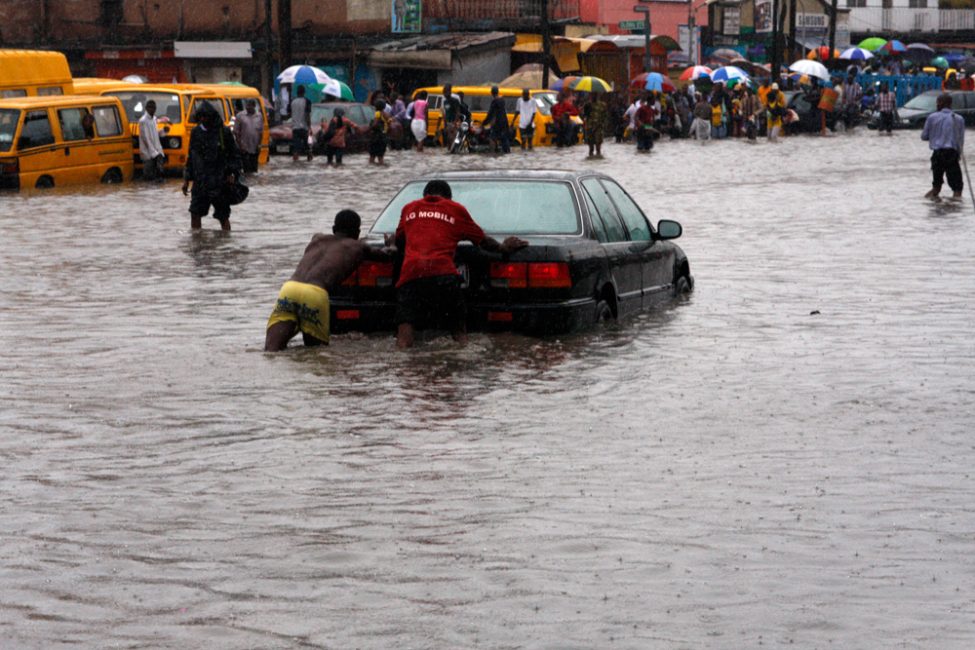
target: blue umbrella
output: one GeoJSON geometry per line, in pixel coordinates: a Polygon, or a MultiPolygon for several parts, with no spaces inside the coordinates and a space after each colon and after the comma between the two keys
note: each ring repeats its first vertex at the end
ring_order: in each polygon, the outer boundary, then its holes
{"type": "Polygon", "coordinates": [[[852,47],[843,51],[840,55],[839,59],[850,60],[866,60],[874,57],[873,53],[862,48],[856,47],[852,47]]]}
{"type": "Polygon", "coordinates": [[[711,78],[713,82],[724,81],[728,81],[731,79],[741,79],[745,80],[749,79],[749,75],[743,70],[735,66],[729,66],[731,65],[718,68],[712,73],[711,78]]]}
{"type": "Polygon", "coordinates": [[[308,85],[318,83],[324,84],[330,80],[329,75],[322,70],[316,67],[307,65],[295,65],[287,68],[277,76],[277,81],[281,83],[290,83],[296,85],[308,85]]]}
{"type": "Polygon", "coordinates": [[[645,89],[652,91],[654,90],[659,91],[663,91],[663,76],[657,72],[649,72],[646,77],[645,89]]]}

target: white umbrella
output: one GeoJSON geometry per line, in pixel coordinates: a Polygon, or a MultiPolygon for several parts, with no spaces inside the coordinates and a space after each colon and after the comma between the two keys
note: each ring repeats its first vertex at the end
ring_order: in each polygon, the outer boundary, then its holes
{"type": "Polygon", "coordinates": [[[277,80],[281,83],[287,83],[305,85],[317,83],[326,83],[331,79],[327,73],[316,67],[308,65],[295,65],[287,68],[277,76],[277,80]]]}
{"type": "Polygon", "coordinates": [[[829,81],[830,77],[829,72],[825,66],[818,62],[806,59],[797,61],[788,67],[791,71],[829,81]]]}

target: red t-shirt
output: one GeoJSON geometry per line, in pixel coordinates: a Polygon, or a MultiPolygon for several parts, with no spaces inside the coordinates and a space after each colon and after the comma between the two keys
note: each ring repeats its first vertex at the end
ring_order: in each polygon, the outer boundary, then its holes
{"type": "Polygon", "coordinates": [[[457,245],[460,241],[467,240],[477,245],[485,238],[484,232],[473,220],[466,208],[456,202],[437,196],[430,195],[408,204],[403,208],[400,221],[395,234],[397,241],[405,235],[406,243],[403,263],[397,287],[412,280],[427,277],[457,274],[457,269],[454,261],[457,245]]]}

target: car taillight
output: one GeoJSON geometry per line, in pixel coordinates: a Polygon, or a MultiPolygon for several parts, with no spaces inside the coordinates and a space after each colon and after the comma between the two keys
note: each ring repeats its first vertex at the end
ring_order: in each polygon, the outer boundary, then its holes
{"type": "Polygon", "coordinates": [[[392,263],[385,262],[365,261],[359,264],[358,269],[347,277],[342,283],[343,286],[380,287],[387,287],[392,286],[393,274],[393,267],[392,263]]]}
{"type": "Polygon", "coordinates": [[[0,162],[0,174],[15,174],[19,173],[19,163],[18,159],[14,159],[6,162],[0,162]]]}
{"type": "Polygon", "coordinates": [[[572,282],[568,263],[562,262],[539,262],[525,263],[495,262],[490,264],[490,283],[493,288],[571,288],[572,282]]]}
{"type": "Polygon", "coordinates": [[[523,288],[527,287],[527,263],[495,262],[490,263],[490,283],[492,287],[499,288],[523,288]]]}
{"type": "Polygon", "coordinates": [[[336,320],[358,320],[360,317],[360,310],[350,309],[352,310],[336,310],[336,320]]]}
{"type": "Polygon", "coordinates": [[[546,262],[542,263],[530,263],[528,266],[528,285],[535,288],[571,288],[572,282],[568,263],[560,262],[546,262]]]}

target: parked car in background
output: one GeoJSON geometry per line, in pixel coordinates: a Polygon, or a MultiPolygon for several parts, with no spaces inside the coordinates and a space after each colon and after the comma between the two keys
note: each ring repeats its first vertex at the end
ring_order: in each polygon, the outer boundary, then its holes
{"type": "MultiPolygon", "coordinates": [[[[451,184],[453,199],[466,206],[477,223],[490,235],[500,240],[513,234],[528,241],[530,245],[504,258],[464,242],[458,248],[456,260],[468,310],[468,327],[472,330],[513,330],[536,334],[569,332],[603,321],[622,318],[691,290],[694,284],[686,254],[671,241],[682,234],[680,223],[664,219],[653,226],[637,204],[612,177],[588,171],[479,170],[436,174],[451,184]]],[[[330,292],[332,332],[394,330],[397,263],[366,261],[339,287],[330,292]]],[[[381,248],[385,236],[396,232],[403,206],[420,197],[429,176],[408,182],[380,214],[367,236],[368,243],[381,248]]]]}
{"type": "MultiPolygon", "coordinates": [[[[925,122],[928,116],[937,110],[936,103],[938,97],[945,91],[933,90],[919,94],[897,109],[897,119],[895,119],[894,128],[903,129],[923,128],[925,122]]],[[[967,126],[975,125],[975,91],[967,91],[956,90],[947,92],[952,98],[952,110],[964,118],[967,126]]],[[[880,119],[877,113],[868,123],[868,128],[874,129],[878,128],[880,119]]]]}
{"type": "MultiPolygon", "coordinates": [[[[310,138],[314,144],[315,137],[321,129],[321,120],[330,121],[334,115],[335,109],[341,107],[345,112],[345,117],[357,125],[359,129],[347,137],[347,152],[359,152],[367,150],[368,142],[366,129],[374,118],[375,110],[372,106],[364,103],[338,102],[312,103],[311,110],[310,138]]],[[[292,136],[292,121],[288,119],[270,128],[270,149],[272,154],[289,154],[292,136]]],[[[391,146],[397,146],[402,142],[404,135],[403,127],[397,120],[391,120],[388,135],[391,146]]],[[[315,150],[314,153],[321,154],[322,150],[315,150]]]]}
{"type": "MultiPolygon", "coordinates": [[[[786,133],[798,133],[802,132],[811,133],[819,132],[821,128],[821,122],[820,111],[812,103],[804,92],[796,90],[784,91],[787,108],[795,112],[798,119],[785,125],[786,133]]],[[[834,130],[837,118],[837,111],[826,111],[826,124],[828,129],[834,130]]]]}

